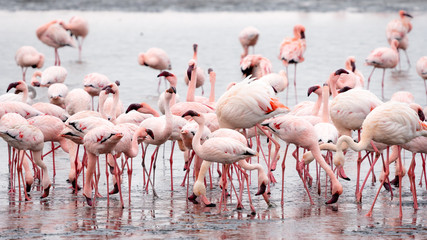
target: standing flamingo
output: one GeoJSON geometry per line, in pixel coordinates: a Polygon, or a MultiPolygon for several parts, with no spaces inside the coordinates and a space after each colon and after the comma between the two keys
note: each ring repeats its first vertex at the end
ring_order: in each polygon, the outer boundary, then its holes
{"type": "Polygon", "coordinates": [[[87,169],[85,178],[84,191],[83,195],[86,199],[88,205],[91,206],[93,205],[92,196],[92,185],[91,185],[94,172],[95,172],[96,160],[99,155],[102,154],[114,153],[114,148],[123,136],[123,134],[114,126],[100,125],[91,130],[85,135],[83,140],[84,144],[88,157],[87,169]]]}
{"type": "Polygon", "coordinates": [[[265,75],[266,75],[272,72],[272,65],[270,60],[260,55],[248,55],[242,59],[240,64],[241,70],[243,74],[243,77],[246,77],[250,75],[255,78],[258,79],[265,75]]]}
{"type": "Polygon", "coordinates": [[[49,46],[55,48],[55,66],[61,65],[61,63],[58,52],[58,48],[62,47],[67,46],[75,47],[75,42],[70,36],[64,28],[60,24],[61,20],[53,20],[41,26],[36,30],[36,34],[40,41],[49,46]]]}
{"type": "Polygon", "coordinates": [[[240,42],[242,46],[244,51],[243,52],[241,55],[241,59],[242,59],[248,55],[249,51],[249,47],[253,47],[253,51],[254,53],[254,49],[259,37],[260,33],[258,29],[252,26],[247,26],[249,27],[246,27],[240,32],[238,37],[240,42]]]}
{"type": "MultiPolygon", "coordinates": [[[[427,56],[423,56],[417,61],[416,66],[416,70],[418,74],[423,80],[425,88],[426,94],[426,98],[427,96],[427,86],[426,82],[427,78],[427,56]]],[[[427,103],[427,100],[426,101],[427,103]]]]}
{"type": "MultiPolygon", "coordinates": [[[[321,154],[318,142],[318,137],[313,125],[304,118],[287,114],[268,119],[261,124],[269,127],[273,132],[276,135],[288,144],[292,143],[299,147],[306,148],[312,152],[315,159],[325,171],[330,178],[332,183],[332,198],[326,204],[336,203],[343,190],[341,185],[331,169],[321,154]]],[[[304,163],[297,158],[297,169],[304,183],[307,193],[308,191],[305,182],[302,176],[303,165],[304,163]]],[[[286,153],[282,165],[282,189],[284,185],[284,179],[285,161],[286,153]]],[[[283,188],[282,190],[282,205],[283,203],[283,188]]],[[[311,197],[310,200],[312,203],[311,197]]]]}
{"type": "Polygon", "coordinates": [[[84,89],[87,92],[91,95],[92,99],[92,110],[94,110],[94,98],[95,96],[99,96],[100,91],[106,86],[111,83],[108,77],[102,74],[94,72],[89,74],[85,76],[83,81],[84,89]]]}
{"type": "MultiPolygon", "coordinates": [[[[299,24],[294,26],[293,31],[294,33],[294,37],[286,37],[282,42],[280,46],[279,59],[283,64],[286,68],[286,72],[288,73],[288,64],[295,64],[294,78],[295,98],[297,104],[297,102],[296,75],[296,70],[297,64],[304,61],[303,55],[306,49],[305,27],[299,24]]],[[[287,105],[288,94],[287,90],[286,99],[286,103],[287,105]]]]}
{"type": "Polygon", "coordinates": [[[15,55],[15,60],[17,65],[21,67],[22,71],[22,80],[25,81],[26,72],[28,68],[28,67],[37,68],[42,68],[44,64],[44,54],[38,52],[34,47],[30,46],[21,46],[17,51],[15,55]]]}
{"type": "MultiPolygon", "coordinates": [[[[165,70],[171,70],[172,68],[170,59],[167,53],[162,49],[153,47],[154,48],[149,48],[146,52],[142,52],[138,54],[138,62],[140,65],[144,65],[154,69],[162,71],[165,70]]],[[[158,88],[157,90],[159,93],[160,89],[161,80],[159,79],[158,88]]]]}
{"type": "Polygon", "coordinates": [[[382,97],[384,100],[384,84],[385,70],[388,68],[395,68],[399,61],[399,56],[398,52],[397,47],[399,43],[396,39],[393,39],[390,44],[391,48],[386,47],[382,47],[374,49],[368,56],[366,59],[366,65],[373,66],[373,69],[371,73],[368,78],[368,82],[367,89],[369,89],[370,80],[373,73],[376,68],[382,68],[383,70],[382,81],[382,97]]]}
{"type": "Polygon", "coordinates": [[[64,101],[66,111],[71,115],[73,115],[78,112],[82,111],[86,111],[91,109],[91,96],[84,90],[80,88],[79,88],[69,91],[64,101]]]}
{"type": "MultiPolygon", "coordinates": [[[[0,136],[6,141],[13,147],[20,150],[28,150],[32,151],[33,158],[35,163],[42,169],[42,181],[43,193],[41,198],[45,198],[49,195],[49,191],[52,183],[50,179],[47,167],[42,160],[42,152],[44,145],[44,139],[43,134],[37,127],[27,124],[22,125],[18,125],[14,127],[8,128],[0,125],[0,136]]],[[[19,162],[23,161],[23,153],[20,158],[19,162]]]]}
{"type": "Polygon", "coordinates": [[[69,21],[69,23],[67,23],[61,22],[61,24],[65,29],[70,31],[71,32],[71,36],[74,36],[76,40],[78,45],[79,55],[79,62],[81,62],[81,54],[83,42],[89,32],[88,23],[86,19],[80,16],[73,16],[69,21]]]}
{"type": "Polygon", "coordinates": [[[184,80],[186,84],[187,85],[191,85],[190,82],[191,81],[195,80],[195,85],[196,85],[195,89],[201,87],[202,91],[202,96],[204,93],[203,85],[205,81],[206,76],[205,78],[204,70],[198,66],[197,61],[198,46],[197,44],[193,44],[193,58],[189,60],[188,66],[189,64],[189,66],[184,76],[184,80]],[[196,74],[192,74],[193,70],[194,68],[196,72],[196,74]]]}
{"type": "MultiPolygon", "coordinates": [[[[399,19],[395,19],[391,21],[387,24],[386,31],[387,42],[388,41],[390,45],[393,39],[397,39],[399,43],[397,47],[398,50],[401,49],[404,51],[407,59],[408,66],[410,67],[410,63],[409,58],[406,51],[409,42],[407,34],[412,30],[412,25],[410,21],[411,17],[413,16],[403,10],[400,10],[399,13],[400,18],[399,19]]],[[[400,56],[399,58],[399,63],[400,61],[400,56]]]]}
{"type": "Polygon", "coordinates": [[[9,92],[12,88],[16,89],[15,93],[16,92],[22,93],[23,94],[8,93],[0,95],[0,102],[9,101],[17,101],[30,104],[34,101],[29,97],[29,96],[27,84],[23,81],[22,80],[16,82],[10,83],[6,91],[9,92]]]}
{"type": "Polygon", "coordinates": [[[57,83],[64,83],[65,80],[68,74],[67,70],[63,67],[59,66],[51,66],[42,71],[35,71],[32,76],[31,81],[31,85],[37,87],[48,87],[52,84],[57,83]],[[40,81],[39,82],[38,77],[40,77],[40,81]]]}
{"type": "MultiPolygon", "coordinates": [[[[207,139],[201,145],[201,138],[204,131],[205,123],[204,116],[191,110],[186,113],[182,116],[191,116],[198,124],[198,129],[192,141],[192,146],[197,156],[206,161],[211,162],[216,162],[224,164],[232,164],[246,158],[258,155],[258,153],[247,146],[245,137],[239,133],[228,129],[226,130],[231,131],[234,133],[227,132],[207,139]],[[239,140],[232,136],[237,135],[236,134],[240,136],[239,140]]],[[[205,170],[200,174],[199,172],[198,180],[195,184],[194,188],[195,190],[193,198],[196,196],[205,195],[203,191],[200,188],[200,183],[199,179],[203,179],[206,172],[205,170]]],[[[223,171],[223,176],[227,176],[227,173],[223,171]]],[[[206,205],[206,202],[203,197],[202,200],[206,205]]],[[[256,210],[251,206],[253,212],[256,210]]],[[[265,184],[263,181],[261,184],[265,184]]],[[[265,185],[264,186],[264,192],[265,190],[265,185]]]]}
{"type": "MultiPolygon", "coordinates": [[[[419,136],[427,136],[427,124],[421,121],[417,112],[414,111],[408,104],[394,101],[390,101],[375,108],[368,114],[363,122],[362,129],[363,129],[359,143],[355,143],[351,137],[347,136],[342,136],[338,139],[337,146],[337,151],[334,157],[334,164],[337,166],[341,166],[344,164],[343,143],[346,143],[352,149],[356,151],[364,150],[370,144],[372,140],[389,145],[401,145],[406,143],[419,136]]],[[[367,214],[367,216],[371,216],[375,202],[381,188],[385,180],[384,178],[379,189],[370,210],[367,214]]],[[[401,192],[401,178],[399,178],[400,204],[400,217],[402,217],[401,192]]],[[[385,176],[387,177],[389,172],[388,161],[384,163],[386,170],[385,176]]],[[[402,170],[402,165],[400,157],[398,159],[399,169],[402,170]]],[[[397,175],[402,176],[402,171],[397,175]]]]}
{"type": "Polygon", "coordinates": [[[50,103],[58,106],[65,109],[66,107],[65,103],[65,99],[68,93],[68,88],[65,84],[61,83],[53,83],[48,89],[48,98],[50,103]]]}

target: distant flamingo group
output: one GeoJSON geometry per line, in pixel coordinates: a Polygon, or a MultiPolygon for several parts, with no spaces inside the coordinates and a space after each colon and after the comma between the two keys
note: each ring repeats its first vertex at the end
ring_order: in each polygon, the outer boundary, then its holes
{"type": "MultiPolygon", "coordinates": [[[[220,177],[218,185],[222,190],[218,202],[227,210],[228,199],[234,194],[237,200],[237,209],[243,209],[243,190],[247,188],[251,214],[256,212],[250,192],[250,179],[248,171],[257,170],[258,179],[256,196],[261,195],[268,206],[273,206],[269,193],[276,190],[275,169],[281,158],[281,205],[285,202],[285,171],[289,145],[296,145],[292,155],[296,161],[296,168],[311,204],[315,204],[310,192],[313,178],[309,166],[315,159],[318,194],[321,188],[320,179],[322,168],[326,173],[325,196],[331,194],[326,204],[335,204],[346,190],[340,182],[340,178],[351,181],[344,171],[347,150],[367,151],[365,158],[359,152],[357,160],[356,201],[361,202],[363,188],[369,175],[375,180],[374,167],[379,157],[383,157],[383,169],[377,194],[366,216],[371,216],[382,186],[391,191],[392,185],[399,186],[400,200],[400,218],[402,214],[402,179],[405,174],[405,168],[400,155],[402,148],[412,152],[413,156],[408,172],[415,209],[418,209],[415,177],[416,153],[426,154],[427,125],[422,107],[415,103],[411,93],[404,91],[396,92],[390,101],[384,102],[385,71],[400,66],[400,48],[404,51],[410,64],[406,51],[409,45],[408,33],[412,30],[411,15],[402,10],[399,19],[392,20],[386,27],[386,37],[391,47],[376,48],[365,58],[365,64],[373,67],[366,84],[364,76],[356,66],[356,57],[348,56],[342,69],[338,66],[314,86],[308,88],[307,95],[317,94],[317,101],[298,102],[296,87],[296,66],[306,61],[306,27],[300,24],[293,26],[293,37],[285,37],[279,46],[278,58],[287,70],[273,71],[271,60],[254,51],[261,33],[256,27],[248,26],[237,35],[244,51],[238,60],[242,78],[230,82],[227,90],[215,99],[216,67],[203,70],[200,65],[198,44],[192,44],[192,56],[187,63],[183,79],[187,87],[186,99],[180,98],[177,93],[178,77],[165,50],[154,46],[137,55],[137,63],[159,71],[158,76],[158,111],[148,104],[139,100],[125,108],[120,98],[120,89],[131,87],[98,72],[89,72],[85,76],[80,87],[69,90],[67,69],[61,65],[58,49],[66,46],[79,47],[78,63],[82,63],[82,45],[89,32],[88,21],[81,16],[74,16],[68,22],[58,19],[46,23],[35,29],[36,36],[41,42],[54,49],[55,58],[54,65],[41,70],[46,65],[45,55],[31,46],[23,46],[16,51],[15,60],[22,72],[22,80],[10,83],[6,92],[15,89],[15,93],[0,95],[0,135],[9,145],[9,157],[11,192],[15,191],[16,179],[21,201],[21,182],[26,200],[30,202],[35,178],[39,178],[42,189],[41,198],[48,198],[53,184],[45,159],[48,153],[53,155],[53,177],[57,177],[55,169],[55,151],[60,148],[69,155],[70,168],[67,180],[71,185],[74,194],[78,194],[83,185],[82,195],[87,205],[94,207],[102,194],[99,190],[101,174],[100,166],[104,166],[107,186],[107,205],[111,195],[119,194],[121,207],[125,206],[122,192],[127,190],[130,205],[134,159],[141,153],[143,182],[140,191],[148,192],[150,185],[154,196],[158,196],[155,190],[157,161],[160,147],[170,141],[172,146],[169,158],[171,191],[174,191],[175,154],[183,153],[185,176],[180,186],[187,186],[187,199],[196,204],[200,202],[209,207],[217,206],[207,195],[208,174],[211,190],[214,184],[212,176],[215,168],[220,177]],[[288,64],[295,64],[293,81],[296,104],[292,109],[281,102],[279,96],[286,90],[286,105],[289,87],[288,64]],[[382,100],[368,90],[375,68],[382,68],[382,100]],[[49,102],[32,102],[31,87],[47,87],[49,102]],[[359,187],[361,163],[367,157],[371,165],[363,184],[359,187]],[[210,97],[196,96],[196,88],[203,88],[208,76],[210,84],[210,97]],[[389,181],[389,164],[397,161],[395,180],[389,181]],[[39,69],[32,74],[30,83],[26,82],[27,69],[31,67],[39,69]],[[145,163],[150,145],[154,145],[149,164],[145,163]],[[127,170],[128,186],[122,186],[125,168],[127,170]],[[161,78],[171,85],[161,91],[161,78]],[[383,151],[391,147],[394,152],[384,158],[383,151]],[[51,150],[45,153],[45,142],[49,142],[51,150]],[[267,149],[261,142],[261,138],[268,139],[267,149]],[[282,159],[280,150],[283,143],[286,147],[282,159]],[[191,178],[193,183],[192,194],[188,192],[191,178]],[[99,161],[101,155],[105,155],[105,161],[99,161]],[[113,188],[109,186],[111,173],[113,188]],[[35,172],[29,168],[33,162],[35,172]],[[357,131],[357,139],[352,137],[357,131]],[[255,136],[256,144],[251,141],[255,136]]],[[[427,57],[421,57],[416,64],[416,71],[424,81],[427,97],[427,57]]],[[[423,175],[427,185],[425,155],[422,155],[423,175]]]]}

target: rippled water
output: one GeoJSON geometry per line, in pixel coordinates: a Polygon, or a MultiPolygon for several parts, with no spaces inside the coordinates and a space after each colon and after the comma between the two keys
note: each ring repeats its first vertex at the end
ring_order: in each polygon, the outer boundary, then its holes
{"type": "MultiPolygon", "coordinates": [[[[182,153],[175,149],[174,174],[174,192],[170,191],[169,161],[161,159],[157,163],[156,188],[159,198],[154,199],[153,194],[142,192],[142,169],[139,156],[135,158],[132,182],[132,202],[128,203],[127,174],[123,178],[125,209],[120,209],[118,196],[111,196],[109,208],[107,204],[103,159],[101,163],[100,193],[105,197],[96,199],[96,208],[87,207],[81,193],[74,195],[66,182],[69,164],[66,154],[59,152],[56,167],[57,173],[50,196],[44,200],[39,200],[41,193],[34,187],[31,202],[18,202],[18,194],[8,195],[7,147],[2,140],[0,146],[3,151],[3,166],[0,170],[0,238],[32,238],[53,239],[78,237],[84,239],[115,238],[148,238],[152,239],[175,238],[303,238],[336,239],[345,237],[354,238],[413,238],[420,239],[427,234],[426,209],[427,201],[426,184],[418,188],[419,211],[413,211],[409,182],[405,176],[403,183],[403,218],[399,220],[398,195],[395,189],[393,201],[388,192],[382,190],[374,209],[373,217],[365,217],[379,184],[365,186],[363,204],[357,204],[354,197],[356,173],[355,155],[348,160],[345,166],[350,182],[340,180],[345,190],[337,204],[325,205],[324,179],[322,174],[322,194],[318,196],[316,186],[309,188],[315,204],[310,204],[295,168],[295,160],[289,154],[285,174],[285,205],[280,206],[281,184],[271,185],[271,201],[276,206],[269,208],[262,198],[252,195],[257,214],[251,216],[246,194],[243,198],[244,210],[235,211],[236,197],[227,204],[228,211],[196,205],[186,200],[187,188],[179,186],[184,178],[182,153]]],[[[58,11],[0,11],[0,42],[1,48],[0,69],[4,80],[0,82],[0,89],[5,90],[8,84],[19,79],[21,73],[14,61],[14,52],[22,45],[33,45],[46,56],[45,67],[54,63],[53,50],[43,44],[35,37],[35,30],[39,25],[56,18],[68,19],[76,14],[86,17],[90,25],[90,32],[83,46],[83,63],[77,63],[77,49],[67,48],[59,50],[63,66],[68,70],[67,83],[70,89],[81,86],[84,75],[93,72],[101,72],[113,80],[121,80],[121,97],[126,107],[129,103],[146,101],[156,107],[157,95],[157,71],[139,66],[136,60],[138,53],[154,46],[164,48],[171,57],[173,72],[179,77],[178,92],[182,97],[186,94],[183,78],[188,61],[192,56],[192,43],[199,43],[199,66],[205,69],[212,67],[217,73],[217,100],[229,82],[240,80],[239,57],[242,50],[237,38],[239,31],[247,25],[254,25],[262,32],[255,51],[270,59],[276,72],[283,68],[277,58],[279,44],[284,37],[291,35],[293,25],[300,23],[306,26],[307,46],[306,61],[298,66],[297,83],[299,100],[314,100],[313,96],[307,99],[305,92],[309,86],[323,83],[332,71],[342,67],[347,56],[352,55],[356,57],[358,67],[367,77],[371,69],[363,64],[364,59],[373,48],[386,45],[385,30],[386,23],[396,17],[397,13],[303,12],[200,12],[196,13],[180,12],[166,12],[156,13],[136,12],[78,11],[62,10],[58,11]]],[[[416,73],[414,65],[418,58],[424,55],[426,20],[425,11],[414,12],[413,26],[408,53],[412,64],[410,68],[402,61],[402,71],[386,71],[385,94],[387,100],[395,90],[409,90],[415,95],[415,101],[423,105],[426,100],[423,83],[416,73]]],[[[208,196],[214,203],[219,201],[218,175],[213,176],[213,189],[208,189],[208,196]]],[[[371,89],[377,96],[381,94],[380,80],[382,72],[377,70],[371,83],[371,89]]],[[[46,101],[46,89],[37,89],[37,100],[46,101]]],[[[421,175],[421,160],[417,159],[416,182],[421,175]]],[[[369,163],[363,162],[362,175],[366,175],[369,163]]],[[[279,168],[274,174],[277,180],[282,180],[279,168]]],[[[291,88],[289,106],[295,104],[291,88]]],[[[404,162],[409,166],[410,155],[407,151],[404,162]]],[[[170,144],[166,144],[165,157],[170,153],[170,144]]],[[[44,160],[52,170],[51,157],[44,160]]],[[[378,177],[381,169],[380,163],[375,168],[378,177]]],[[[251,192],[256,193],[256,184],[251,184],[251,192]]],[[[280,93],[280,99],[284,101],[285,93],[280,93]]],[[[256,174],[252,174],[252,181],[256,182],[256,174]]],[[[313,164],[310,171],[315,175],[313,164]]]]}

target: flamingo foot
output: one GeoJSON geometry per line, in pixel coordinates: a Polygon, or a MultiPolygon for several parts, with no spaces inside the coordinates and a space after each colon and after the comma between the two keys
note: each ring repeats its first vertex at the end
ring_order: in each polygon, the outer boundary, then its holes
{"type": "Polygon", "coordinates": [[[75,189],[77,188],[77,191],[80,191],[81,189],[81,188],[77,183],[77,179],[76,179],[72,181],[71,182],[72,188],[75,189]]]}
{"type": "Polygon", "coordinates": [[[119,192],[119,188],[117,183],[115,184],[114,185],[113,191],[112,189],[109,193],[109,195],[117,194],[119,192]]]}
{"type": "Polygon", "coordinates": [[[326,204],[330,204],[335,203],[338,201],[340,194],[336,193],[334,194],[333,194],[331,199],[330,200],[326,202],[326,204]]]}
{"type": "Polygon", "coordinates": [[[394,179],[390,181],[390,184],[392,184],[396,187],[399,187],[399,177],[397,176],[396,175],[394,179]]]}
{"type": "Polygon", "coordinates": [[[237,210],[241,210],[245,208],[243,207],[242,203],[238,203],[237,207],[236,208],[237,210]]]}
{"type": "Polygon", "coordinates": [[[28,184],[27,182],[26,186],[26,190],[27,194],[31,191],[31,184],[28,184]]]}
{"type": "Polygon", "coordinates": [[[189,199],[192,203],[193,201],[193,204],[198,204],[197,199],[196,201],[197,196],[193,193],[189,198],[188,196],[188,201],[189,199]]]}
{"type": "Polygon", "coordinates": [[[92,198],[87,197],[84,193],[83,196],[85,197],[86,201],[89,206],[93,206],[93,203],[92,198]]]}
{"type": "Polygon", "coordinates": [[[50,183],[46,189],[44,189],[43,196],[42,194],[41,199],[45,198],[50,195],[49,194],[49,193],[51,185],[50,183]]]}
{"type": "Polygon", "coordinates": [[[341,165],[338,169],[338,173],[339,177],[340,177],[345,180],[350,181],[350,179],[346,174],[342,166],[341,165]]]}
{"type": "Polygon", "coordinates": [[[260,195],[265,193],[266,189],[266,186],[263,182],[260,186],[260,187],[258,191],[255,195],[256,196],[260,195]]]}
{"type": "Polygon", "coordinates": [[[386,190],[389,191],[391,190],[391,184],[386,182],[385,181],[383,185],[386,190]]]}

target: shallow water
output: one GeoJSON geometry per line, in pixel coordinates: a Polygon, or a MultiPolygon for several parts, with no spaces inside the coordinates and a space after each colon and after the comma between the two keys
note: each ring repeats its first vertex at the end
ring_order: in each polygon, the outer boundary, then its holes
{"type": "MultiPolygon", "coordinates": [[[[183,178],[183,155],[175,149],[174,171],[174,191],[170,192],[169,160],[159,159],[156,172],[156,188],[159,198],[154,199],[151,190],[147,193],[142,191],[142,171],[140,154],[134,161],[134,170],[132,180],[132,200],[129,205],[126,170],[123,179],[124,209],[120,209],[118,196],[111,196],[109,208],[107,204],[104,163],[101,156],[101,172],[100,193],[105,197],[96,199],[96,208],[87,207],[82,194],[74,195],[66,182],[69,165],[66,153],[58,152],[53,188],[49,197],[44,200],[38,200],[42,193],[33,187],[32,201],[19,203],[17,194],[13,195],[8,194],[7,148],[5,142],[1,141],[4,163],[0,171],[0,238],[32,238],[53,239],[78,237],[84,239],[115,238],[148,238],[152,239],[175,238],[320,238],[382,238],[386,239],[413,238],[420,239],[427,234],[426,209],[427,201],[426,184],[418,188],[419,211],[414,211],[408,179],[403,180],[403,218],[399,220],[398,194],[395,188],[394,197],[391,201],[389,192],[381,191],[373,213],[373,217],[365,217],[380,184],[366,185],[362,204],[357,204],[354,197],[356,173],[355,154],[344,165],[351,182],[340,180],[345,190],[337,204],[325,205],[325,182],[322,174],[322,193],[318,197],[315,184],[310,189],[315,204],[311,206],[295,168],[295,161],[290,154],[286,164],[284,196],[286,202],[281,206],[281,184],[271,185],[271,201],[276,207],[269,207],[260,196],[255,197],[256,184],[251,184],[251,191],[257,215],[251,216],[246,191],[243,197],[244,210],[235,211],[236,201],[234,196],[227,206],[229,211],[205,207],[186,201],[187,188],[179,186],[183,178]]],[[[5,89],[10,82],[20,79],[21,73],[14,61],[15,50],[24,45],[32,45],[45,54],[45,67],[52,65],[54,61],[53,49],[42,44],[35,35],[35,28],[52,19],[61,18],[65,20],[76,14],[86,17],[90,25],[90,32],[83,45],[83,63],[77,62],[77,49],[67,48],[59,49],[62,65],[68,70],[67,85],[71,88],[81,87],[84,75],[93,72],[101,72],[113,80],[121,80],[121,97],[126,107],[129,103],[145,101],[156,107],[157,95],[157,71],[139,66],[136,60],[138,53],[154,46],[164,48],[172,60],[172,72],[179,76],[178,93],[184,97],[186,92],[183,77],[188,61],[192,56],[192,43],[199,43],[199,66],[205,69],[212,67],[217,73],[217,100],[229,82],[240,80],[239,59],[242,50],[237,38],[239,31],[247,25],[254,25],[262,32],[255,51],[271,59],[275,73],[283,68],[277,57],[279,45],[283,37],[291,35],[293,26],[298,23],[305,25],[307,40],[306,61],[297,67],[297,87],[299,100],[314,100],[313,96],[307,99],[305,92],[309,86],[323,83],[332,71],[342,67],[347,56],[354,55],[357,60],[357,66],[367,78],[372,68],[363,65],[364,59],[373,48],[388,45],[385,36],[385,27],[388,21],[397,17],[397,13],[299,12],[209,12],[197,13],[175,12],[148,13],[144,12],[81,12],[64,10],[43,12],[35,11],[0,12],[0,41],[1,49],[0,68],[4,81],[0,82],[0,89],[5,89]]],[[[402,60],[402,71],[386,70],[385,95],[387,100],[396,91],[403,90],[412,91],[418,104],[424,105],[426,98],[422,81],[416,73],[414,65],[418,58],[426,54],[423,50],[426,43],[425,31],[427,23],[425,12],[413,12],[414,17],[408,52],[412,65],[409,69],[402,60]]],[[[381,95],[381,70],[374,73],[370,88],[377,95],[381,95]]],[[[208,196],[214,203],[219,201],[218,175],[213,176],[213,189],[208,191],[208,196]]],[[[47,101],[46,89],[37,89],[37,100],[47,101]]],[[[417,160],[416,179],[417,184],[421,174],[421,158],[417,160]]],[[[289,107],[295,104],[292,85],[289,100],[289,107]]],[[[362,177],[367,173],[370,164],[363,162],[362,177]]],[[[411,154],[406,152],[404,165],[409,166],[411,154]]],[[[281,174],[279,169],[273,173],[280,183],[281,174]]],[[[375,171],[378,177],[382,164],[377,164],[375,171]]],[[[52,162],[49,156],[45,161],[52,170],[52,162]]],[[[171,152],[169,142],[165,151],[165,157],[171,152]]],[[[281,93],[279,97],[284,102],[286,93],[281,93]]],[[[256,174],[252,174],[252,181],[256,183],[256,174]]],[[[316,178],[313,165],[310,173],[316,178]]],[[[209,92],[209,86],[205,83],[205,92],[209,92]]],[[[29,69],[27,77],[35,70],[29,69]]],[[[284,153],[284,142],[280,153],[284,153]]],[[[293,76],[292,67],[288,73],[293,76]]]]}

